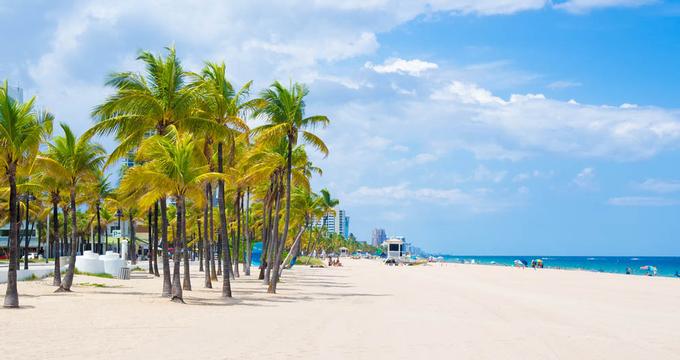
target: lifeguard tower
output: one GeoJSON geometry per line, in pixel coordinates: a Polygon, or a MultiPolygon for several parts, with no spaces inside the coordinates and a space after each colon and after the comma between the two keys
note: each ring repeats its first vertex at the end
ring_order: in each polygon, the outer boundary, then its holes
{"type": "Polygon", "coordinates": [[[395,238],[391,238],[384,241],[383,244],[386,248],[387,259],[398,259],[402,257],[403,251],[404,241],[400,239],[395,238]]]}

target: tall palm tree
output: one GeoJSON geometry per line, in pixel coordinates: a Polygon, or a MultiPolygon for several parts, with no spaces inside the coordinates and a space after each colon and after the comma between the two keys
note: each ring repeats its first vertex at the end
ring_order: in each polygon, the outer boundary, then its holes
{"type": "MultiPolygon", "coordinates": [[[[260,96],[262,101],[254,114],[265,118],[266,124],[259,127],[254,131],[262,141],[280,141],[284,138],[287,142],[286,193],[284,228],[282,238],[284,242],[287,237],[290,220],[290,204],[292,173],[292,157],[293,149],[297,143],[300,132],[303,140],[327,156],[328,148],[320,138],[308,130],[318,126],[326,126],[330,120],[325,116],[320,115],[305,117],[305,97],[309,92],[306,86],[296,83],[287,88],[277,81],[272,84],[269,89],[263,91],[260,96]]],[[[272,293],[276,292],[277,275],[275,275],[269,286],[268,292],[272,293]]],[[[279,253],[274,266],[274,274],[278,273],[279,253]]]]}
{"type": "Polygon", "coordinates": [[[45,172],[43,172],[39,179],[41,186],[45,192],[47,192],[48,201],[52,204],[52,226],[53,224],[52,235],[50,238],[52,242],[51,246],[54,258],[53,286],[61,286],[61,269],[60,258],[61,254],[59,220],[59,208],[60,204],[63,200],[60,192],[67,186],[64,180],[53,176],[45,172]]]}
{"type": "Polygon", "coordinates": [[[35,97],[21,104],[9,95],[7,80],[0,88],[0,162],[10,187],[9,196],[9,220],[10,226],[8,279],[4,303],[4,307],[19,307],[19,300],[17,288],[18,248],[18,230],[17,185],[17,169],[37,154],[40,145],[51,133],[53,116],[46,114],[38,114],[34,109],[35,97]]]}
{"type": "MultiPolygon", "coordinates": [[[[148,134],[153,133],[161,136],[165,134],[169,126],[185,129],[208,131],[212,129],[218,132],[222,130],[213,122],[194,115],[196,98],[199,89],[185,86],[187,74],[183,69],[174,47],[167,47],[167,56],[163,57],[155,55],[147,51],[140,52],[137,59],[145,64],[145,74],[130,72],[112,73],[106,83],[117,91],[103,103],[95,108],[92,115],[98,122],[87,132],[94,134],[114,134],[120,144],[110,155],[108,163],[112,163],[134,151],[148,134]]],[[[171,297],[171,285],[168,253],[163,250],[163,296],[171,297]]],[[[162,221],[161,231],[163,247],[168,243],[167,228],[167,205],[166,198],[160,198],[159,204],[162,221]]]]}
{"type": "MultiPolygon", "coordinates": [[[[226,76],[226,67],[224,63],[219,64],[208,62],[200,74],[193,74],[194,81],[191,86],[200,91],[197,116],[212,121],[223,131],[217,134],[211,130],[202,134],[205,139],[205,154],[207,159],[212,160],[212,143],[217,140],[217,172],[224,172],[223,148],[225,141],[230,148],[228,166],[232,166],[236,137],[240,133],[248,131],[248,127],[242,118],[245,112],[253,108],[256,102],[247,100],[252,81],[247,83],[237,92],[226,76]]],[[[220,223],[219,233],[222,240],[222,246],[224,254],[224,273],[233,276],[237,269],[230,271],[229,266],[231,262],[228,244],[225,201],[224,196],[224,180],[218,180],[218,207],[220,223]]],[[[222,297],[231,297],[231,292],[229,276],[223,277],[222,297]]],[[[212,206],[210,183],[206,183],[206,194],[207,206],[212,206]]],[[[210,287],[208,274],[206,270],[206,287],[210,287]]],[[[214,170],[210,160],[210,171],[214,170]]],[[[207,236],[203,246],[209,242],[207,236]]],[[[238,253],[234,256],[238,260],[238,253]]]]}
{"type": "Polygon", "coordinates": [[[176,199],[177,213],[177,235],[174,247],[174,266],[172,288],[172,301],[183,302],[180,274],[180,256],[183,243],[186,243],[186,214],[187,198],[198,198],[203,196],[200,188],[204,181],[214,180],[223,178],[222,174],[210,172],[206,161],[191,135],[179,133],[175,127],[170,125],[165,136],[154,135],[143,142],[138,153],[137,160],[144,161],[142,165],[130,168],[122,179],[120,187],[122,192],[129,192],[144,187],[148,187],[148,191],[139,198],[139,208],[147,208],[160,199],[171,195],[176,199]]]}
{"type": "Polygon", "coordinates": [[[77,208],[76,199],[78,186],[84,181],[95,181],[97,172],[103,165],[106,159],[104,147],[93,142],[87,133],[77,138],[68,125],[63,123],[60,125],[65,135],[56,137],[48,145],[47,153],[43,156],[39,156],[38,160],[52,176],[62,179],[66,182],[69,190],[72,232],[71,241],[71,250],[68,270],[57,292],[70,292],[75,269],[75,261],[77,249],[77,236],[78,232],[77,221],[77,208]]]}

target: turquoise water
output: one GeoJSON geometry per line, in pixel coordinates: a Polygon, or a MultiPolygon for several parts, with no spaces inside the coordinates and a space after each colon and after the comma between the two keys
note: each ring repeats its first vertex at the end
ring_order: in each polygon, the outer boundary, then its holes
{"type": "Polygon", "coordinates": [[[466,263],[473,262],[479,264],[512,266],[515,260],[523,260],[530,264],[533,259],[542,259],[545,268],[575,269],[601,272],[625,274],[627,268],[632,269],[632,274],[637,275],[647,275],[647,271],[639,268],[648,265],[657,267],[657,276],[662,276],[675,277],[677,273],[680,273],[680,257],[647,257],[641,256],[637,257],[633,256],[620,257],[602,256],[464,256],[442,255],[446,262],[453,262],[466,263]]]}

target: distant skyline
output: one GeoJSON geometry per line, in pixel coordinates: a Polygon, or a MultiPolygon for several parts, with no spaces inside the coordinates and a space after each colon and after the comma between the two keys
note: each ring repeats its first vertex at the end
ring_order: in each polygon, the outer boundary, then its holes
{"type": "MultiPolygon", "coordinates": [[[[307,82],[311,89],[307,112],[331,117],[331,127],[318,133],[326,140],[332,154],[326,159],[312,158],[325,174],[312,182],[316,190],[326,186],[351,217],[350,231],[360,240],[370,242],[372,229],[383,228],[428,251],[458,254],[635,255],[680,255],[680,3],[651,0],[550,0],[325,1],[279,1],[264,5],[253,2],[207,1],[198,6],[187,1],[0,1],[5,50],[0,55],[0,77],[24,88],[24,99],[37,94],[39,103],[81,133],[92,124],[88,113],[111,91],[103,86],[106,75],[112,71],[141,70],[134,57],[141,48],[156,52],[173,43],[187,70],[198,70],[204,60],[225,61],[231,78],[239,84],[252,79],[258,91],[274,80],[307,82]]],[[[100,139],[110,151],[112,139],[100,139]]]]}

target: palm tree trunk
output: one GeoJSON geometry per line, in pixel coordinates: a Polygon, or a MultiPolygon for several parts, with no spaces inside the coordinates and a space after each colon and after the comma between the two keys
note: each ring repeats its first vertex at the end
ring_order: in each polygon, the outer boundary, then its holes
{"type": "MultiPolygon", "coordinates": [[[[211,245],[209,241],[208,228],[208,216],[209,212],[208,207],[208,203],[205,204],[204,211],[204,216],[203,231],[204,235],[203,242],[203,247],[205,262],[204,287],[207,288],[212,288],[211,273],[211,262],[210,260],[212,256],[211,245]]],[[[206,198],[209,197],[209,182],[206,185],[206,198]]]]}
{"type": "Polygon", "coordinates": [[[103,255],[104,253],[102,245],[101,236],[101,224],[100,209],[100,205],[98,201],[96,207],[97,215],[97,240],[99,249],[99,253],[103,255]]]}
{"type": "Polygon", "coordinates": [[[61,253],[59,243],[60,245],[59,226],[58,215],[59,193],[52,193],[53,213],[53,219],[54,217],[53,225],[52,248],[53,248],[54,256],[53,286],[61,286],[60,257],[61,253]]]}
{"type": "Polygon", "coordinates": [[[233,262],[233,271],[235,277],[239,277],[239,271],[238,267],[239,259],[239,248],[240,226],[240,191],[237,191],[235,200],[234,205],[234,211],[237,224],[237,229],[235,237],[232,230],[232,246],[234,255],[233,262]]]}
{"type": "Polygon", "coordinates": [[[129,213],[130,239],[130,248],[129,255],[132,265],[136,265],[137,261],[137,251],[136,240],[135,227],[134,214],[132,209],[129,213]]]}
{"type": "Polygon", "coordinates": [[[7,174],[10,185],[9,207],[10,207],[9,217],[10,221],[9,254],[9,261],[6,292],[4,300],[4,307],[13,308],[19,307],[19,298],[17,286],[18,250],[18,223],[14,221],[17,217],[17,198],[16,175],[16,163],[10,163],[7,170],[7,174]]]}
{"type": "Polygon", "coordinates": [[[199,260],[199,272],[204,272],[203,257],[203,241],[201,231],[201,223],[200,218],[197,218],[197,223],[198,243],[197,241],[199,260]]]}
{"type": "Polygon", "coordinates": [[[209,183],[208,186],[209,195],[210,199],[208,203],[209,205],[209,222],[210,238],[211,250],[210,254],[211,270],[211,281],[217,281],[217,271],[215,259],[216,252],[217,246],[214,240],[214,228],[213,203],[213,199],[212,184],[209,183]]]}
{"type": "Polygon", "coordinates": [[[147,231],[148,237],[147,235],[148,249],[147,253],[148,259],[148,270],[149,274],[154,274],[153,267],[153,258],[154,260],[153,254],[154,252],[153,245],[152,216],[152,208],[149,208],[147,212],[147,231]]]}
{"type": "Polygon", "coordinates": [[[299,248],[301,238],[304,232],[304,228],[305,227],[301,226],[299,231],[295,238],[294,242],[291,247],[290,251],[284,260],[278,274],[280,277],[284,269],[291,267],[289,263],[293,258],[297,257],[297,252],[299,248]]]}
{"type": "Polygon", "coordinates": [[[173,258],[173,267],[172,296],[171,300],[175,302],[184,302],[182,292],[180,270],[181,254],[182,242],[181,237],[182,217],[182,209],[184,205],[184,200],[183,196],[179,195],[176,197],[177,217],[177,230],[175,240],[173,244],[174,251],[173,258]]]}
{"type": "Polygon", "coordinates": [[[250,270],[252,258],[251,237],[251,232],[249,226],[249,198],[250,200],[249,191],[249,187],[246,191],[245,209],[246,207],[245,216],[245,236],[246,242],[244,250],[244,272],[246,276],[250,276],[250,270]]]}
{"type": "Polygon", "coordinates": [[[154,267],[154,274],[157,278],[160,276],[158,268],[158,258],[157,253],[159,236],[158,235],[159,230],[158,223],[158,202],[155,202],[154,207],[154,230],[153,245],[154,267]]]}
{"type": "Polygon", "coordinates": [[[268,265],[267,269],[265,273],[265,280],[267,285],[269,285],[268,292],[270,292],[271,286],[272,276],[274,276],[271,271],[276,271],[275,264],[276,260],[276,255],[278,247],[279,237],[279,220],[281,197],[281,193],[280,188],[278,185],[278,178],[276,181],[277,185],[275,186],[276,190],[276,199],[274,215],[274,219],[271,224],[272,230],[271,228],[272,233],[270,241],[270,245],[268,248],[268,265]]]}
{"type": "Polygon", "coordinates": [[[71,227],[72,225],[71,234],[71,246],[69,260],[69,266],[65,277],[60,287],[55,292],[71,292],[71,288],[75,270],[75,263],[78,243],[77,240],[77,219],[76,196],[76,189],[75,184],[71,186],[70,197],[71,227]]]}
{"type": "Polygon", "coordinates": [[[168,239],[168,230],[167,207],[166,198],[164,197],[159,200],[160,204],[162,226],[161,224],[162,239],[162,244],[163,278],[163,284],[162,297],[172,297],[172,289],[170,273],[168,239]]]}
{"type": "Polygon", "coordinates": [[[28,225],[29,227],[29,215],[30,217],[29,210],[29,196],[30,195],[26,194],[26,211],[24,231],[24,269],[28,271],[28,259],[29,239],[30,241],[28,225]]]}
{"type": "Polygon", "coordinates": [[[191,291],[190,267],[189,258],[189,248],[187,244],[186,225],[186,208],[183,204],[182,211],[182,225],[180,229],[182,245],[183,259],[183,271],[184,269],[183,277],[184,275],[183,284],[183,290],[191,291]]]}
{"type": "MultiPolygon", "coordinates": [[[[224,182],[221,178],[218,182],[218,207],[220,222],[220,233],[222,242],[224,258],[223,280],[222,293],[222,297],[232,297],[230,281],[230,275],[233,276],[229,271],[231,262],[228,243],[226,225],[226,212],[224,198],[224,182]]],[[[223,165],[222,142],[218,142],[218,172],[223,174],[223,165]]]]}
{"type": "Polygon", "coordinates": [[[280,246],[276,254],[275,262],[273,265],[273,277],[271,283],[270,281],[268,292],[271,293],[276,293],[276,288],[278,280],[281,254],[287,238],[290,220],[291,193],[292,171],[292,146],[293,140],[292,136],[289,136],[288,141],[287,159],[286,180],[286,207],[283,232],[280,246]]]}
{"type": "Polygon", "coordinates": [[[63,253],[70,255],[70,247],[67,245],[69,244],[68,239],[68,213],[69,213],[67,204],[64,204],[62,208],[63,220],[64,227],[63,244],[64,249],[63,253]]]}
{"type": "Polygon", "coordinates": [[[263,201],[263,209],[262,213],[263,218],[262,227],[262,251],[260,255],[260,259],[259,274],[258,279],[263,281],[265,272],[264,270],[266,265],[266,253],[268,245],[268,238],[269,228],[268,224],[270,221],[270,216],[271,212],[269,202],[269,194],[267,194],[263,201]]]}

